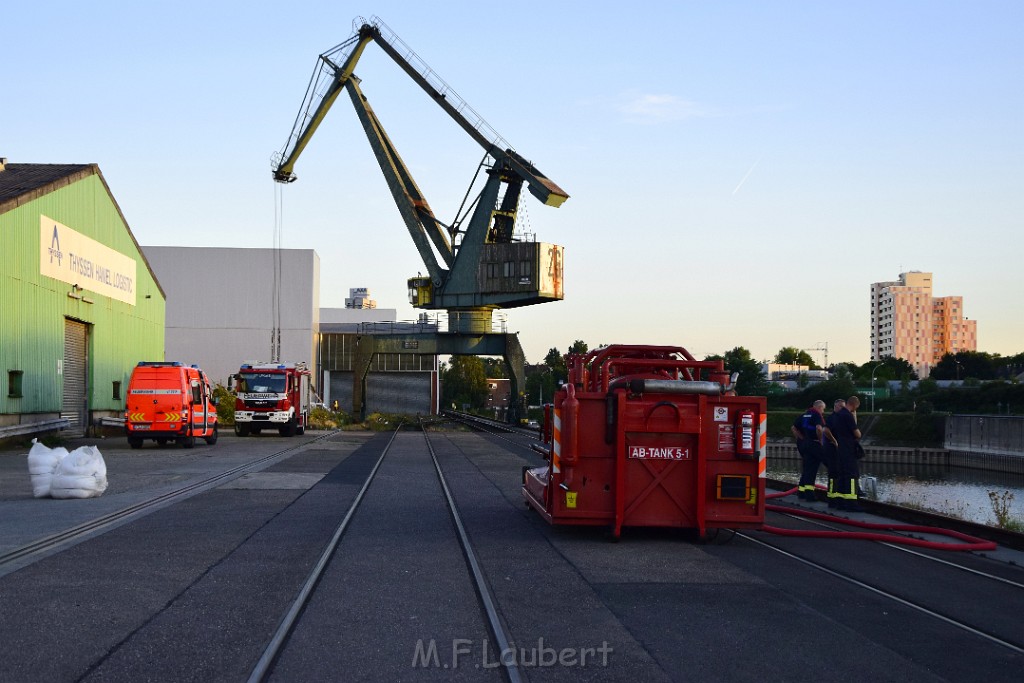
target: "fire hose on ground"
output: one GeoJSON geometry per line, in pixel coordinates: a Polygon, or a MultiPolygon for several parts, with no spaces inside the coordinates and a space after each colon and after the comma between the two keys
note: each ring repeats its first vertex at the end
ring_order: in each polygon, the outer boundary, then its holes
{"type": "MultiPolygon", "coordinates": [[[[878,541],[913,546],[935,550],[956,551],[993,551],[999,546],[994,542],[988,541],[953,530],[917,525],[874,523],[842,518],[828,514],[776,505],[765,504],[766,510],[785,513],[807,518],[832,522],[839,521],[845,525],[881,531],[934,534],[956,539],[962,543],[931,541],[915,538],[881,533],[854,531],[826,531],[786,529],[767,525],[763,526],[764,531],[778,535],[796,537],[878,541]]],[[[768,494],[765,498],[780,498],[796,492],[797,487],[785,491],[768,494]]]]}

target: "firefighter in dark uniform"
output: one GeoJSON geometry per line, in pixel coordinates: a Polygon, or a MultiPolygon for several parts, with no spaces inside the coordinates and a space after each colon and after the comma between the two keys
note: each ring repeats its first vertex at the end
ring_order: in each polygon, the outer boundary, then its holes
{"type": "Polygon", "coordinates": [[[832,426],[837,415],[845,406],[845,399],[835,399],[832,413],[825,420],[825,428],[823,438],[823,460],[828,472],[828,481],[827,498],[829,507],[836,507],[839,500],[836,493],[836,477],[838,473],[838,442],[832,432],[832,426]]]}
{"type": "Polygon", "coordinates": [[[797,448],[802,460],[802,468],[798,486],[798,498],[810,501],[816,501],[815,484],[818,470],[823,461],[823,451],[822,442],[825,422],[823,415],[825,404],[822,400],[816,400],[812,406],[794,421],[791,430],[797,442],[797,448]]]}
{"type": "Polygon", "coordinates": [[[858,396],[851,396],[846,402],[846,406],[836,414],[830,430],[838,442],[837,454],[838,458],[835,490],[836,488],[837,509],[849,511],[864,511],[858,502],[858,491],[859,468],[857,460],[857,449],[861,436],[855,414],[860,402],[858,396]]]}

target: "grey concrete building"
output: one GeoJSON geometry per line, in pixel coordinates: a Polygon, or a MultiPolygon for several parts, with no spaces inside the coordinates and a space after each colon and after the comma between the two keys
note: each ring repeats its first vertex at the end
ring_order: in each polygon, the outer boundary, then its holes
{"type": "MultiPolygon", "coordinates": [[[[382,336],[415,333],[431,335],[437,331],[436,323],[396,323],[396,309],[363,308],[359,309],[319,308],[319,258],[314,250],[146,246],[142,250],[167,292],[165,359],[197,364],[215,381],[222,384],[246,362],[306,362],[314,371],[314,387],[324,401],[351,413],[355,411],[354,370],[355,349],[361,336],[382,336]]],[[[416,414],[436,413],[438,398],[438,355],[404,348],[396,352],[374,353],[364,379],[365,411],[416,414]]]]}
{"type": "Polygon", "coordinates": [[[314,250],[145,246],[143,252],[167,292],[165,350],[165,359],[198,364],[216,382],[226,384],[228,375],[237,372],[242,362],[268,361],[305,362],[313,368],[316,362],[319,324],[319,257],[314,250]]]}

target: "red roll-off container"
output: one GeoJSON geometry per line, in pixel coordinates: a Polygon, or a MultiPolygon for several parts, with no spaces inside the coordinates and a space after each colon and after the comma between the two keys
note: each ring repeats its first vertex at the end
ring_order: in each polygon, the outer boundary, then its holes
{"type": "Polygon", "coordinates": [[[693,529],[702,535],[711,528],[759,528],[764,521],[765,433],[766,399],[736,396],[721,361],[696,361],[682,347],[630,346],[619,345],[568,358],[569,381],[556,395],[544,430],[550,453],[549,465],[524,472],[523,493],[527,502],[553,524],[609,525],[617,538],[623,527],[664,527],[693,529]]]}

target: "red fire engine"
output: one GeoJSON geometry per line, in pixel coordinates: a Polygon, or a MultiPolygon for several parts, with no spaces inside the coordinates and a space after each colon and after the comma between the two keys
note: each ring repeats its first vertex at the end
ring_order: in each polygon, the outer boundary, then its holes
{"type": "Polygon", "coordinates": [[[709,528],[760,528],[764,523],[766,398],[736,396],[733,383],[721,360],[699,362],[682,347],[613,345],[584,354],[567,356],[568,379],[546,410],[544,430],[548,465],[524,471],[523,496],[551,524],[580,525],[609,525],[617,539],[623,527],[667,527],[693,529],[703,536],[709,528]]]}
{"type": "Polygon", "coordinates": [[[235,433],[240,436],[260,433],[263,428],[276,428],[282,436],[291,436],[304,433],[308,420],[312,399],[311,374],[305,363],[249,363],[242,365],[238,374],[234,376],[236,393],[235,412],[235,433]]]}

